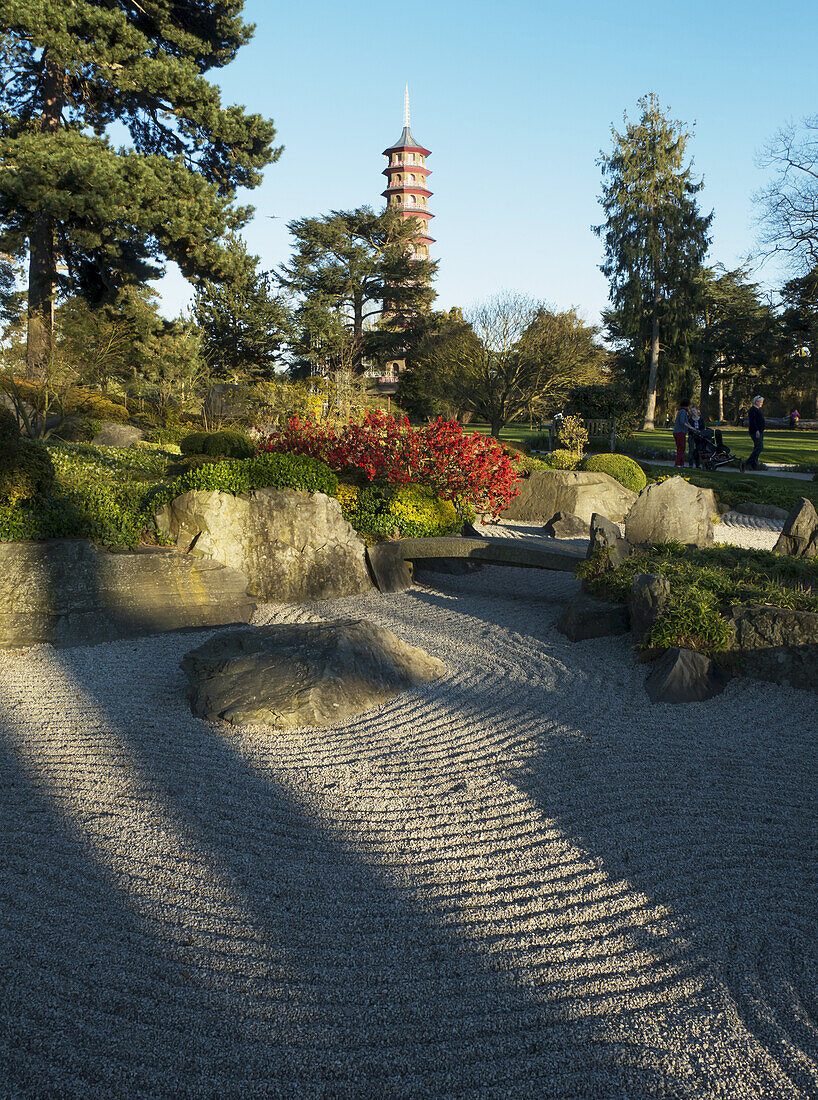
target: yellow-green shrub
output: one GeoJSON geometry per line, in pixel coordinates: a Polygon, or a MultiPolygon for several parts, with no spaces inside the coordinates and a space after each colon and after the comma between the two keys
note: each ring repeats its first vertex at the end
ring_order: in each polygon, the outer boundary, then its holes
{"type": "Polygon", "coordinates": [[[598,454],[586,456],[580,463],[578,468],[585,471],[604,472],[633,492],[640,493],[647,483],[647,478],[641,467],[631,458],[625,455],[613,454],[598,454]]]}
{"type": "Polygon", "coordinates": [[[24,501],[30,501],[46,494],[54,482],[54,466],[47,450],[41,443],[23,439],[7,440],[0,448],[0,501],[8,505],[14,505],[24,501]]]}
{"type": "Polygon", "coordinates": [[[581,454],[577,452],[561,449],[557,449],[543,459],[547,466],[554,469],[569,470],[576,468],[577,464],[581,458],[581,454]]]}

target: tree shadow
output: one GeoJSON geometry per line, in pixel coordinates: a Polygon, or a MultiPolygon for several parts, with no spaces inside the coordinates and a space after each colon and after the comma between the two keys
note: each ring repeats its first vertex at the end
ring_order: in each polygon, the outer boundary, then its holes
{"type": "Polygon", "coordinates": [[[93,705],[93,725],[74,731],[80,745],[69,751],[62,739],[63,714],[35,728],[7,709],[2,754],[2,821],[13,824],[3,848],[5,910],[0,957],[7,960],[0,1038],[3,1088],[11,1095],[101,1095],[486,1096],[686,1095],[684,1084],[641,1062],[627,1040],[609,1040],[597,1023],[573,1019],[562,1002],[543,999],[422,906],[411,890],[340,827],[314,776],[278,773],[246,755],[230,733],[184,715],[183,682],[175,662],[193,639],[140,640],[99,649],[69,649],[58,653],[63,680],[93,705]],[[158,647],[157,659],[177,658],[146,685],[114,672],[146,647],[158,647]],[[165,727],[170,696],[175,700],[178,729],[165,727]]]}

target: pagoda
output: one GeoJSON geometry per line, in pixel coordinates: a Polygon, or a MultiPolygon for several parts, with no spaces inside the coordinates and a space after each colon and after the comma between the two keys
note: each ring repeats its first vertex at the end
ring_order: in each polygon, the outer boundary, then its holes
{"type": "Polygon", "coordinates": [[[395,210],[405,219],[415,217],[418,221],[418,232],[412,243],[413,250],[412,257],[416,259],[429,259],[429,246],[435,242],[429,234],[429,224],[433,215],[428,208],[428,201],[432,194],[427,185],[427,178],[430,172],[426,165],[426,159],[431,152],[419,144],[413,136],[410,126],[409,94],[407,85],[404,100],[404,126],[398,142],[383,151],[389,162],[383,172],[387,179],[387,188],[382,194],[386,199],[388,208],[395,210]]]}

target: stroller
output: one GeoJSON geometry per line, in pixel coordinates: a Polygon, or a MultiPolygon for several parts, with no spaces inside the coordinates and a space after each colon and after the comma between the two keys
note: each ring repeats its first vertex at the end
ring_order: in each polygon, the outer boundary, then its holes
{"type": "Polygon", "coordinates": [[[698,452],[704,468],[710,471],[717,469],[732,462],[738,465],[740,472],[744,472],[744,462],[732,453],[723,440],[722,432],[718,429],[709,429],[699,430],[690,428],[689,433],[696,441],[698,452]]]}

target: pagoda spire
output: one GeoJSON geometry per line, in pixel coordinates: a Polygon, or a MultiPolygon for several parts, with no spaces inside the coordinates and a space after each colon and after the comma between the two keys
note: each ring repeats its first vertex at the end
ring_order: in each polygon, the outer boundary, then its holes
{"type": "Polygon", "coordinates": [[[410,128],[410,107],[408,82],[405,87],[404,104],[404,114],[403,123],[405,128],[410,128]]]}

